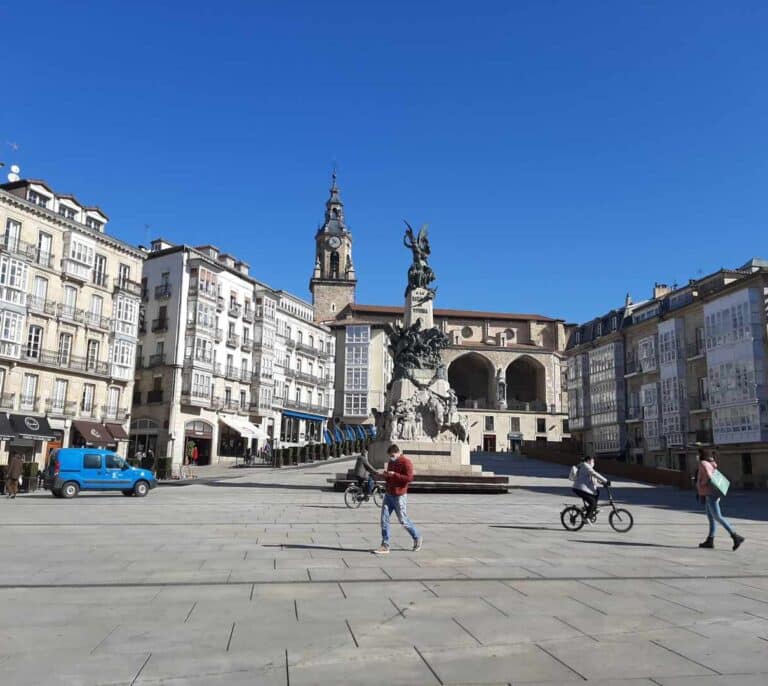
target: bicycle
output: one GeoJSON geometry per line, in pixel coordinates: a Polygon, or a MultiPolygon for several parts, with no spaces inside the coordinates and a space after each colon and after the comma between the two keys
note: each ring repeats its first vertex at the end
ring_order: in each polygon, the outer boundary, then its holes
{"type": "Polygon", "coordinates": [[[371,494],[367,496],[363,487],[356,483],[352,483],[344,492],[344,500],[347,507],[354,509],[359,508],[363,502],[372,499],[375,505],[379,507],[383,504],[384,490],[382,486],[378,484],[375,485],[371,494]]]}
{"type": "MultiPolygon", "coordinates": [[[[585,503],[581,508],[576,505],[569,505],[564,508],[560,516],[563,527],[569,531],[578,531],[583,527],[588,520],[595,523],[601,508],[597,508],[591,517],[587,518],[588,505],[585,503]]],[[[633,527],[633,516],[629,511],[623,508],[617,508],[614,502],[613,495],[611,488],[607,485],[606,490],[608,494],[608,503],[611,509],[608,519],[611,527],[616,531],[622,533],[628,532],[633,527]]]]}

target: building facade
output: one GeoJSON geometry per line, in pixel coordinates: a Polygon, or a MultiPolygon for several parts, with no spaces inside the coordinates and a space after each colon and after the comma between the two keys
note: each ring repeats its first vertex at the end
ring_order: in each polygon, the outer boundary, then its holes
{"type": "Polygon", "coordinates": [[[0,224],[4,231],[0,249],[0,422],[5,439],[0,461],[6,461],[11,451],[42,464],[51,448],[63,446],[108,446],[125,454],[132,393],[140,299],[140,281],[143,253],[106,233],[107,216],[98,208],[84,205],[73,196],[57,193],[45,181],[22,180],[0,185],[0,224]]]}
{"type": "Polygon", "coordinates": [[[763,487],[768,476],[766,356],[766,292],[768,263],[754,259],[738,269],[722,270],[672,290],[658,283],[650,300],[635,304],[628,299],[625,307],[574,329],[568,347],[568,386],[571,428],[587,454],[607,456],[664,469],[693,472],[698,447],[717,447],[724,471],[740,485],[763,487]],[[608,346],[615,346],[614,366],[600,392],[607,393],[618,409],[611,427],[611,441],[605,443],[601,415],[594,403],[600,394],[594,392],[595,357],[608,346]]]}
{"type": "Polygon", "coordinates": [[[194,456],[201,465],[225,458],[237,458],[262,448],[267,440],[273,446],[307,443],[317,432],[311,422],[326,419],[330,410],[318,411],[330,395],[317,375],[327,366],[304,361],[323,346],[323,355],[328,355],[329,331],[314,323],[311,306],[287,293],[274,290],[250,276],[248,264],[210,245],[194,248],[157,239],[147,254],[142,289],[144,303],[139,348],[136,360],[136,384],[133,397],[134,417],[131,427],[130,452],[152,450],[157,455],[169,455],[177,465],[194,456]]]}

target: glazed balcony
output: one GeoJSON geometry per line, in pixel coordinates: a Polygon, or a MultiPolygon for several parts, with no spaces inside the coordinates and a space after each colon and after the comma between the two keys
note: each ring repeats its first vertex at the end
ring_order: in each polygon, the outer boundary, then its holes
{"type": "Polygon", "coordinates": [[[114,291],[116,292],[120,291],[128,293],[137,297],[141,297],[142,293],[142,287],[140,283],[126,278],[118,278],[114,284],[114,291]]]}

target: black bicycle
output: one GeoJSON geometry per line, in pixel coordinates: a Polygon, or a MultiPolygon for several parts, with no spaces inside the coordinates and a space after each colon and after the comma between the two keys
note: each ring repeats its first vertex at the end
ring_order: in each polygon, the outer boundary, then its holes
{"type": "Polygon", "coordinates": [[[355,509],[360,507],[362,503],[372,499],[376,506],[381,506],[384,498],[384,490],[381,485],[376,484],[371,495],[366,495],[365,488],[356,483],[352,483],[344,492],[344,500],[347,507],[355,509]]]}
{"type": "MultiPolygon", "coordinates": [[[[564,508],[560,516],[563,527],[569,531],[578,531],[589,521],[595,523],[601,508],[597,508],[591,517],[588,517],[588,505],[585,503],[581,508],[576,505],[569,505],[564,508]]],[[[608,498],[608,503],[611,509],[608,519],[611,527],[616,531],[622,533],[628,532],[633,527],[633,518],[631,513],[627,510],[623,508],[617,508],[614,502],[612,491],[610,487],[606,487],[608,498]]]]}

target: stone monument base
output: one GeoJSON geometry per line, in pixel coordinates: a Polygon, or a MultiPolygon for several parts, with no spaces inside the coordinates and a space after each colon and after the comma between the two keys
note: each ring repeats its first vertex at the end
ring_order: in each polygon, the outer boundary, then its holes
{"type": "MultiPolygon", "coordinates": [[[[415,474],[472,475],[482,475],[482,468],[478,465],[470,465],[470,448],[467,442],[443,442],[400,440],[394,441],[399,447],[403,454],[413,462],[415,474]]],[[[368,458],[372,466],[378,469],[382,469],[388,460],[387,450],[393,442],[377,441],[369,445],[368,458]]]]}

